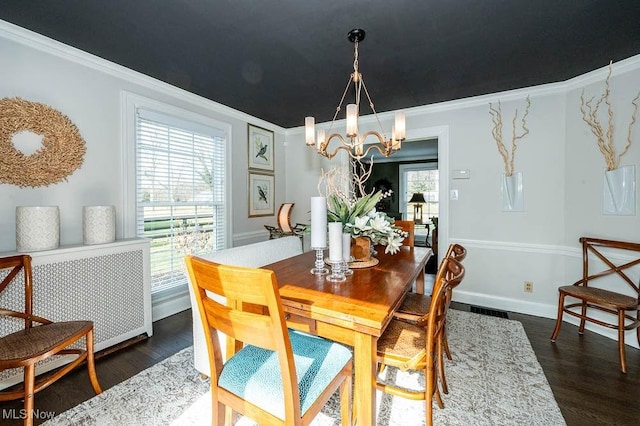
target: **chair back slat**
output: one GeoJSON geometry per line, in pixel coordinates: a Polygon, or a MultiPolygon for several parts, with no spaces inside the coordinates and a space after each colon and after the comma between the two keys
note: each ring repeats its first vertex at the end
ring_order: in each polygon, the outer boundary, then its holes
{"type": "Polygon", "coordinates": [[[408,236],[403,240],[402,244],[403,246],[414,247],[415,243],[415,225],[414,221],[396,220],[393,223],[404,231],[408,233],[408,236]]]}
{"type": "MultiPolygon", "coordinates": [[[[31,259],[31,255],[17,255],[0,258],[0,270],[11,269],[0,283],[0,293],[6,289],[10,283],[14,281],[21,271],[23,272],[24,284],[24,308],[22,312],[7,308],[3,309],[2,314],[12,317],[22,318],[25,322],[25,329],[31,328],[33,320],[33,296],[31,259]]],[[[42,319],[47,322],[50,321],[42,319]]]]}
{"type": "Polygon", "coordinates": [[[626,272],[635,266],[640,265],[640,244],[636,243],[616,241],[583,237],[579,239],[582,244],[583,254],[583,278],[582,283],[587,286],[589,281],[609,275],[616,274],[630,286],[636,295],[640,298],[640,281],[637,285],[626,272]],[[636,252],[636,259],[630,261],[619,265],[617,265],[611,260],[611,256],[608,256],[599,249],[601,248],[617,250],[622,250],[626,252],[636,252]],[[589,265],[590,253],[594,255],[604,263],[609,268],[604,270],[596,272],[591,272],[589,265]]]}
{"type": "Polygon", "coordinates": [[[277,346],[276,339],[273,333],[273,321],[284,320],[281,308],[273,271],[218,264],[204,259],[190,256],[186,263],[192,278],[191,282],[195,285],[194,291],[200,294],[207,317],[210,326],[235,339],[271,350],[275,350],[277,346]],[[220,303],[210,295],[213,294],[226,299],[226,305],[220,303]]]}

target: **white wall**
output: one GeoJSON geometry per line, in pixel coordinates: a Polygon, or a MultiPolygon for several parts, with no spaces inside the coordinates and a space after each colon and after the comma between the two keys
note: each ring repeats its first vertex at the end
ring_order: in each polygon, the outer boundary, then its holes
{"type": "MultiPolygon", "coordinates": [[[[441,183],[459,191],[459,201],[449,201],[440,214],[440,225],[448,227],[448,237],[441,236],[441,246],[446,247],[451,242],[461,242],[469,249],[469,255],[465,261],[467,272],[464,283],[455,295],[457,301],[553,318],[557,311],[557,286],[577,280],[581,273],[578,237],[585,235],[640,242],[640,222],[637,216],[607,216],[602,214],[602,188],[604,163],[594,137],[580,116],[580,91],[587,84],[587,94],[598,95],[603,90],[607,67],[569,81],[417,108],[407,111],[407,128],[448,128],[447,169],[441,173],[441,183]],[[488,103],[502,102],[504,142],[510,148],[512,118],[516,107],[522,117],[527,95],[532,101],[527,123],[531,132],[518,143],[514,168],[524,175],[525,208],[523,212],[502,212],[500,182],[504,167],[491,134],[492,124],[488,103]],[[450,179],[450,170],[469,169],[471,178],[467,180],[450,179]],[[523,292],[523,281],[534,281],[534,293],[523,292]]],[[[302,128],[287,130],[287,160],[287,175],[297,177],[287,183],[287,199],[308,206],[310,196],[315,195],[319,168],[324,165],[317,154],[304,146],[302,128]]],[[[623,146],[632,112],[631,100],[640,89],[640,55],[614,65],[611,85],[618,150],[623,146]]],[[[640,165],[640,123],[633,130],[633,144],[621,163],[640,165]]],[[[384,126],[390,129],[392,114],[381,115],[384,126]]],[[[302,220],[299,209],[293,219],[302,220]]],[[[633,345],[637,346],[635,339],[629,338],[633,345]]],[[[371,124],[366,116],[362,121],[371,124]]]]}
{"type": "Polygon", "coordinates": [[[275,131],[275,159],[276,207],[284,201],[286,180],[284,162],[284,129],[213,102],[7,23],[0,20],[0,97],[20,97],[29,101],[44,103],[68,116],[77,127],[85,140],[87,149],[82,166],[63,182],[44,187],[26,188],[0,183],[0,252],[15,250],[15,207],[22,205],[59,205],[61,212],[61,244],[77,244],[82,242],[81,210],[83,205],[107,204],[116,206],[117,220],[117,238],[129,237],[123,229],[123,215],[134,213],[124,211],[122,145],[123,147],[122,96],[124,91],[169,104],[188,112],[205,116],[231,125],[231,177],[233,246],[265,239],[268,235],[262,224],[275,224],[275,217],[248,218],[247,124],[251,123],[275,131]]]}

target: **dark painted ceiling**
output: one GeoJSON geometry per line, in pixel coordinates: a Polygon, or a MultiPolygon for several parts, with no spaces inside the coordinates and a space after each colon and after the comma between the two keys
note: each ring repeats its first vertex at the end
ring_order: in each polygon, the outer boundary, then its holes
{"type": "Polygon", "coordinates": [[[360,69],[378,112],[386,111],[565,80],[640,53],[640,0],[242,0],[1,0],[0,18],[246,113],[287,128],[303,125],[305,115],[314,115],[317,121],[330,121],[353,68],[353,46],[346,37],[349,30],[362,27],[367,34],[359,49],[360,69]]]}

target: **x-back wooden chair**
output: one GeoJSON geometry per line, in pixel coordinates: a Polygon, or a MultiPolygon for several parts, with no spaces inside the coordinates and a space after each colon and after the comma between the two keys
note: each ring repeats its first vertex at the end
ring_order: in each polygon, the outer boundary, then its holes
{"type": "MultiPolygon", "coordinates": [[[[400,307],[393,316],[398,319],[412,323],[422,325],[426,324],[429,315],[432,296],[410,292],[405,297],[400,307]]],[[[446,355],[449,360],[453,360],[451,351],[449,347],[445,322],[445,329],[443,333],[442,346],[443,350],[440,354],[440,360],[439,365],[442,388],[444,393],[448,393],[448,387],[446,379],[442,357],[442,352],[446,355]]],[[[464,260],[467,254],[466,248],[460,244],[454,243],[449,246],[444,259],[453,258],[460,262],[464,260]]],[[[442,261],[436,274],[435,281],[441,278],[441,275],[448,272],[442,261]]],[[[462,281],[458,281],[456,285],[462,281]]]]}
{"type": "Polygon", "coordinates": [[[96,394],[102,393],[97,377],[94,364],[93,321],[77,321],[53,322],[33,314],[33,290],[31,260],[30,255],[17,255],[8,257],[0,258],[0,277],[4,277],[0,283],[0,301],[4,305],[0,310],[0,314],[9,320],[22,322],[21,329],[0,338],[0,370],[15,368],[24,368],[24,383],[0,392],[0,402],[24,398],[24,425],[33,425],[34,394],[44,389],[86,360],[90,382],[96,394]],[[72,362],[40,377],[36,378],[36,363],[55,355],[69,355],[78,355],[72,362]],[[18,282],[19,273],[22,272],[24,283],[24,305],[20,311],[2,298],[2,294],[12,282],[18,282]],[[85,349],[69,347],[76,342],[85,337],[85,349]]]}
{"type": "Polygon", "coordinates": [[[433,400],[434,396],[439,407],[445,408],[438,387],[438,380],[442,358],[442,349],[445,327],[446,317],[451,301],[453,288],[457,286],[464,277],[465,270],[461,263],[456,259],[448,257],[441,262],[442,273],[436,279],[429,309],[429,313],[426,324],[412,324],[396,319],[392,320],[378,341],[377,350],[377,357],[381,372],[387,366],[393,366],[404,371],[409,370],[423,371],[425,378],[425,389],[421,391],[413,391],[377,381],[377,388],[385,393],[414,400],[425,400],[426,408],[426,425],[432,425],[433,400]]]}
{"type": "Polygon", "coordinates": [[[626,374],[625,331],[636,329],[636,337],[640,345],[640,279],[637,285],[630,277],[631,268],[640,265],[640,243],[635,243],[585,237],[579,239],[582,246],[582,259],[583,267],[582,278],[572,285],[559,287],[558,315],[556,325],[550,340],[555,343],[561,328],[564,313],[579,318],[580,322],[578,332],[583,335],[586,321],[617,330],[619,359],[621,372],[626,374]],[[604,277],[619,278],[618,282],[627,283],[630,295],[619,292],[611,290],[613,283],[607,281],[604,277]],[[615,316],[616,320],[609,321],[591,316],[590,310],[594,310],[615,316]],[[591,256],[601,261],[604,269],[594,272],[597,266],[593,266],[594,262],[590,262],[591,256]],[[579,300],[565,304],[566,296],[579,300]],[[630,256],[634,257],[628,261],[615,261],[630,256]]]}

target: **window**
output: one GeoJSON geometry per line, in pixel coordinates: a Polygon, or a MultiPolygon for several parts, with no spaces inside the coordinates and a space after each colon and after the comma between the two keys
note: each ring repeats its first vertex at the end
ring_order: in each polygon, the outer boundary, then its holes
{"type": "Polygon", "coordinates": [[[437,167],[437,163],[426,163],[422,164],[406,165],[400,167],[401,183],[401,207],[407,220],[415,220],[414,215],[414,205],[408,203],[414,193],[422,193],[426,202],[423,206],[422,223],[428,223],[431,217],[438,217],[439,211],[439,172],[437,167]]]}
{"type": "Polygon", "coordinates": [[[187,282],[184,260],[185,254],[192,253],[196,254],[224,248],[227,216],[225,175],[225,165],[227,138],[224,130],[145,109],[137,108],[135,126],[136,148],[136,232],[137,236],[151,239],[150,261],[151,269],[151,288],[154,295],[186,288],[187,282]]]}

